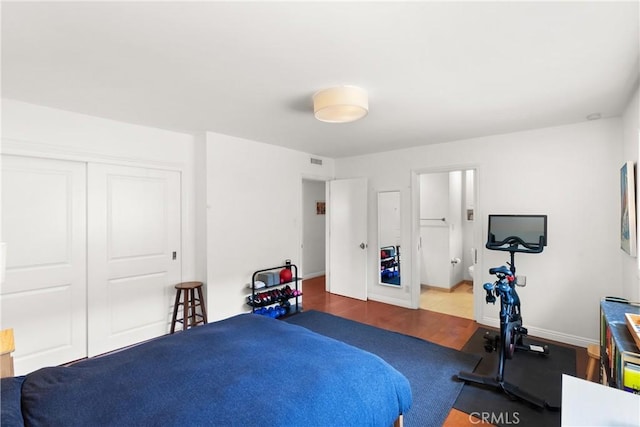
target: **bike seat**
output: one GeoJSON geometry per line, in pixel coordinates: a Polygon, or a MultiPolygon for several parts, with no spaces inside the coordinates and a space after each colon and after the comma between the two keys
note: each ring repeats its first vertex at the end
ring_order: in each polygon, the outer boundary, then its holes
{"type": "Polygon", "coordinates": [[[499,266],[501,267],[497,267],[491,268],[489,269],[489,273],[493,275],[497,273],[500,273],[506,275],[512,275],[512,273],[509,267],[505,266],[499,266]]]}

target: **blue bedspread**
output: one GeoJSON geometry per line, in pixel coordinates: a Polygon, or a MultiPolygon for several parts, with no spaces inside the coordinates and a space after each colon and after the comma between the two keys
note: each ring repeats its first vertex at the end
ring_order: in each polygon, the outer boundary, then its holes
{"type": "MultiPolygon", "coordinates": [[[[44,368],[28,375],[22,384],[21,408],[26,425],[87,426],[110,425],[127,426],[200,426],[213,425],[230,426],[277,425],[300,426],[390,426],[400,413],[406,413],[411,405],[409,380],[377,356],[295,325],[258,315],[244,314],[161,338],[117,353],[80,362],[69,367],[44,368]]],[[[9,404],[2,395],[2,405],[9,404]]]]}

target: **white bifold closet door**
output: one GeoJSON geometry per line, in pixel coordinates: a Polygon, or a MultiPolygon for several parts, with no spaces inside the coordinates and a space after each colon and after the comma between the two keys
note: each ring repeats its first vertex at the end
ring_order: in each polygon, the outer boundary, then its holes
{"type": "Polygon", "coordinates": [[[44,367],[55,365],[86,357],[87,341],[86,316],[86,164],[81,162],[51,160],[36,158],[2,155],[2,241],[6,243],[6,278],[0,289],[0,320],[2,328],[13,328],[16,346],[14,360],[16,376],[44,367]]]}
{"type": "Polygon", "coordinates": [[[92,356],[168,333],[172,305],[175,294],[174,286],[181,279],[180,222],[180,172],[92,163],[88,165],[88,254],[89,287],[88,292],[88,330],[89,338],[88,355],[92,356]]]}
{"type": "Polygon", "coordinates": [[[181,197],[180,172],[6,155],[2,155],[2,241],[6,243],[6,278],[0,289],[0,327],[14,329],[16,348],[14,355],[16,375],[22,375],[45,366],[52,366],[99,354],[168,333],[176,282],[181,280],[181,197]]]}

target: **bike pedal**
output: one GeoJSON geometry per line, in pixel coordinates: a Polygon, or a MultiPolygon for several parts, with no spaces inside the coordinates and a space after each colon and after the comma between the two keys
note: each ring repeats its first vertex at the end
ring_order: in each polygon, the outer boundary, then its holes
{"type": "Polygon", "coordinates": [[[549,354],[549,347],[546,345],[543,346],[530,344],[528,347],[529,351],[536,353],[548,355],[546,354],[549,354]]]}
{"type": "Polygon", "coordinates": [[[528,335],[528,331],[527,328],[521,326],[516,328],[515,327],[515,332],[520,335],[528,335]]]}

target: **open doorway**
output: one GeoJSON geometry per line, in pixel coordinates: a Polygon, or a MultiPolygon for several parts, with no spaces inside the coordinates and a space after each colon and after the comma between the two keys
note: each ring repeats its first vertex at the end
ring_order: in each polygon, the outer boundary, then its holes
{"type": "Polygon", "coordinates": [[[477,245],[474,238],[475,233],[477,181],[475,168],[424,173],[418,174],[419,192],[419,221],[418,228],[421,245],[418,253],[420,285],[420,308],[474,320],[474,288],[473,284],[477,259],[477,245]]]}
{"type": "Polygon", "coordinates": [[[302,247],[301,274],[304,279],[309,279],[325,275],[326,263],[326,199],[326,185],[325,181],[306,179],[302,179],[302,247]]]}

